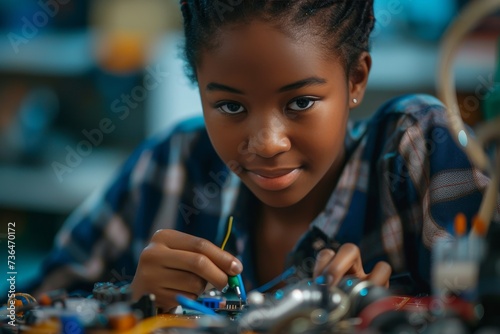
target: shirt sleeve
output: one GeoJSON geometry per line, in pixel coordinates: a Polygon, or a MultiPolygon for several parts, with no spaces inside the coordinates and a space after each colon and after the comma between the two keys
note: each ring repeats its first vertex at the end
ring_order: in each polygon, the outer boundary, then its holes
{"type": "Polygon", "coordinates": [[[169,199],[176,201],[182,191],[182,177],[183,157],[187,144],[196,137],[196,130],[201,122],[194,120],[190,122],[182,123],[164,135],[149,139],[134,151],[118,172],[110,184],[101,191],[95,193],[70,215],[57,235],[53,248],[44,261],[40,273],[24,291],[38,295],[42,292],[58,289],[91,292],[94,283],[99,281],[116,282],[132,281],[140,254],[148,241],[156,223],[156,219],[160,213],[164,226],[175,228],[174,218],[170,224],[161,209],[169,199]]]}
{"type": "MultiPolygon", "coordinates": [[[[489,178],[471,164],[467,156],[457,145],[446,124],[444,108],[440,102],[436,100],[431,104],[419,102],[405,106],[406,114],[399,120],[397,127],[400,131],[395,149],[397,153],[385,161],[385,187],[389,198],[387,211],[392,211],[399,222],[387,220],[383,229],[386,233],[396,230],[389,225],[400,225],[400,235],[403,253],[389,252],[389,257],[399,270],[406,268],[421,285],[431,286],[431,259],[432,247],[438,237],[452,238],[454,233],[453,224],[455,216],[459,213],[466,214],[469,230],[473,218],[478,212],[489,178]]],[[[492,221],[500,222],[500,200],[492,221]]],[[[383,238],[387,249],[395,241],[390,238],[383,238]]],[[[390,213],[386,216],[391,217],[390,213]]]]}

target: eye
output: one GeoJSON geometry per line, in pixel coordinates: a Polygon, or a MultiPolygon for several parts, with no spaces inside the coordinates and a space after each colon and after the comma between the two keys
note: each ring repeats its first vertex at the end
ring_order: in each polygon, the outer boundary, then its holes
{"type": "Polygon", "coordinates": [[[291,102],[288,106],[288,108],[294,111],[302,111],[311,108],[314,104],[316,100],[312,98],[306,97],[299,97],[291,102]]]}
{"type": "Polygon", "coordinates": [[[225,103],[221,103],[216,106],[221,112],[228,114],[237,114],[242,112],[245,110],[243,106],[241,104],[232,102],[223,102],[225,103]]]}

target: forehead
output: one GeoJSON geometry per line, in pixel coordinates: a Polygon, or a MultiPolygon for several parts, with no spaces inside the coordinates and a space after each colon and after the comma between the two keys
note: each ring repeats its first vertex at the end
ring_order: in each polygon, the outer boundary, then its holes
{"type": "Polygon", "coordinates": [[[310,34],[305,33],[300,36],[286,34],[272,25],[262,21],[255,20],[244,25],[228,26],[220,30],[217,37],[215,46],[201,51],[197,68],[197,72],[200,85],[204,78],[210,77],[210,80],[226,80],[238,77],[250,81],[262,82],[263,78],[268,83],[278,84],[291,82],[311,76],[323,76],[325,72],[344,77],[342,63],[334,54],[330,55],[325,51],[326,47],[310,34]]]}

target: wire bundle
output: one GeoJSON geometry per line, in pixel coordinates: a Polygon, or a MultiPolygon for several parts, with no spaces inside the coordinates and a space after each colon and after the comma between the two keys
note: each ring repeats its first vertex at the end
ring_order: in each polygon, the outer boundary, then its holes
{"type": "MultiPolygon", "coordinates": [[[[500,0],[477,0],[469,2],[461,14],[449,27],[442,40],[438,81],[438,94],[447,107],[448,127],[454,138],[463,149],[473,164],[481,170],[489,174],[491,179],[485,193],[479,209],[478,216],[487,229],[492,219],[497,202],[498,192],[498,187],[500,183],[500,130],[500,116],[480,127],[476,132],[477,139],[470,135],[461,118],[456,95],[456,89],[452,69],[453,61],[462,40],[466,35],[473,28],[485,17],[500,9],[500,0]],[[494,145],[494,156],[492,162],[483,148],[489,145],[494,145]]],[[[473,228],[471,235],[477,233],[473,228]]]]}

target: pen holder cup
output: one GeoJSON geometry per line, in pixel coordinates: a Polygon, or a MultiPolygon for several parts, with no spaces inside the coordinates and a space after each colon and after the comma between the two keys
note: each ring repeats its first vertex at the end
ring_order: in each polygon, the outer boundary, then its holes
{"type": "Polygon", "coordinates": [[[432,284],[432,292],[434,297],[443,299],[458,297],[468,300],[472,300],[476,299],[479,267],[481,258],[483,253],[483,246],[481,240],[475,240],[465,237],[456,239],[450,238],[446,238],[438,239],[433,248],[432,255],[432,284]]]}

